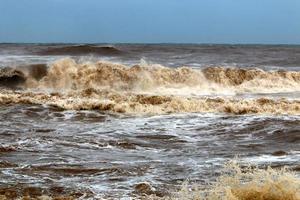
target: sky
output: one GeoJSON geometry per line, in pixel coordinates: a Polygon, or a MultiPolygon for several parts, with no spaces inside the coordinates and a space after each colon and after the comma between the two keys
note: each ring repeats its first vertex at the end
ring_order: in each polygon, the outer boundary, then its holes
{"type": "Polygon", "coordinates": [[[300,0],[0,0],[0,42],[47,43],[170,43],[230,43],[300,44],[300,0]]]}

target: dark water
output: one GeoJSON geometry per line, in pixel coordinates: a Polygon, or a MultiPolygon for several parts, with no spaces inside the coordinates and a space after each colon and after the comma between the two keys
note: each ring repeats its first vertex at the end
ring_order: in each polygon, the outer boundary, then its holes
{"type": "Polygon", "coordinates": [[[300,66],[300,46],[270,45],[168,45],[164,44],[154,45],[115,44],[111,45],[104,44],[82,45],[78,44],[66,45],[47,45],[29,44],[25,45],[17,44],[0,44],[0,65],[23,65],[26,63],[42,63],[52,61],[58,58],[68,56],[72,56],[78,59],[91,60],[105,60],[125,63],[126,64],[134,64],[139,63],[142,58],[150,63],[161,64],[165,66],[177,67],[184,66],[195,67],[218,66],[259,67],[269,69],[279,69],[280,67],[291,70],[298,70],[300,66]]]}
{"type": "MultiPolygon", "coordinates": [[[[215,180],[224,162],[238,155],[241,162],[262,166],[269,165],[276,167],[286,165],[299,172],[300,154],[300,117],[296,115],[230,115],[213,113],[158,115],[154,116],[117,114],[94,111],[68,111],[49,106],[48,105],[0,105],[0,188],[10,187],[20,189],[31,187],[43,188],[45,194],[52,194],[54,189],[57,193],[65,194],[69,191],[80,191],[92,199],[106,197],[116,199],[133,196],[135,184],[148,181],[161,195],[178,187],[186,180],[203,183],[215,180]]],[[[142,58],[151,63],[156,63],[168,66],[180,66],[201,67],[214,65],[248,67],[256,67],[271,69],[300,70],[300,48],[296,46],[279,46],[185,45],[108,45],[87,46],[33,45],[0,44],[0,65],[4,67],[23,66],[48,63],[62,57],[70,56],[78,60],[105,60],[131,64],[139,63],[142,58]]]]}

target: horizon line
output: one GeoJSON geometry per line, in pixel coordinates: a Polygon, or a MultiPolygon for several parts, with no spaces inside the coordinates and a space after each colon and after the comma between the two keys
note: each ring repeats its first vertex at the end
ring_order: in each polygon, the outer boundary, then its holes
{"type": "Polygon", "coordinates": [[[138,42],[0,42],[0,44],[22,44],[26,45],[35,44],[47,45],[51,44],[62,45],[75,44],[90,45],[103,44],[122,45],[234,45],[232,46],[244,45],[248,46],[255,45],[276,46],[299,46],[300,44],[300,43],[197,43],[199,42],[191,43],[169,42],[144,42],[146,43],[138,42]]]}

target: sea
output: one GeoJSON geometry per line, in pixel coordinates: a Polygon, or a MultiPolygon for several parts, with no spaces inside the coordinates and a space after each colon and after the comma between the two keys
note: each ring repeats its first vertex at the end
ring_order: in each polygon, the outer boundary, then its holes
{"type": "Polygon", "coordinates": [[[71,196],[76,199],[137,199],[149,194],[163,198],[177,191],[186,183],[205,185],[215,182],[220,174],[225,163],[235,158],[243,166],[249,165],[263,168],[271,167],[277,169],[285,166],[299,177],[300,171],[300,46],[294,45],[167,44],[0,44],[0,194],[12,199],[24,196],[35,197],[44,195],[56,197],[63,196],[71,196]]]}

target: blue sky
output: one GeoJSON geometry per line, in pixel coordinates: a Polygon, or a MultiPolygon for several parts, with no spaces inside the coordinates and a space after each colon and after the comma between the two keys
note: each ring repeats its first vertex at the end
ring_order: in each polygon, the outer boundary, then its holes
{"type": "Polygon", "coordinates": [[[300,0],[0,0],[0,42],[46,42],[109,43],[121,42],[126,43],[256,43],[291,44],[300,44],[300,0]]]}

